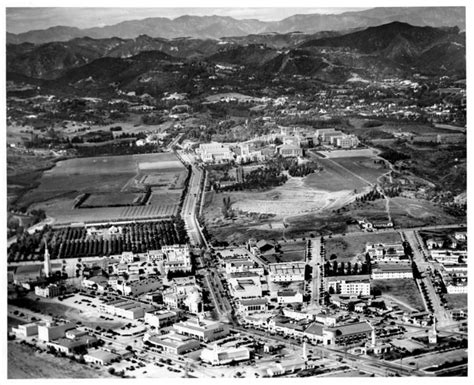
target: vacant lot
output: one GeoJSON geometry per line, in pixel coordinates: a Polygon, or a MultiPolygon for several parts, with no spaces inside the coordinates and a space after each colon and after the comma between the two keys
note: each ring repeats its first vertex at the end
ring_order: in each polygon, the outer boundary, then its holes
{"type": "Polygon", "coordinates": [[[110,193],[108,194],[93,194],[88,197],[81,205],[82,208],[87,207],[91,208],[117,206],[125,206],[136,205],[140,204],[145,194],[118,193],[110,193]]]}
{"type": "Polygon", "coordinates": [[[403,303],[409,306],[404,306],[409,310],[413,310],[409,307],[422,311],[424,307],[420,292],[419,292],[415,282],[413,279],[391,279],[389,280],[371,280],[371,286],[372,290],[381,290],[382,296],[386,296],[390,300],[392,296],[396,303],[403,307],[403,303]]]}
{"type": "Polygon", "coordinates": [[[447,308],[452,309],[463,309],[467,308],[468,304],[468,298],[467,294],[444,294],[444,298],[446,299],[447,303],[447,308]]]}
{"type": "Polygon", "coordinates": [[[341,158],[333,160],[348,170],[353,173],[361,177],[371,183],[376,183],[378,177],[386,172],[390,171],[389,167],[385,164],[375,163],[373,158],[363,157],[348,157],[344,158],[341,158]]]}
{"type": "Polygon", "coordinates": [[[370,185],[369,184],[346,169],[342,167],[335,161],[327,159],[318,159],[318,163],[323,167],[323,171],[311,174],[304,178],[304,186],[314,189],[332,192],[336,192],[344,190],[349,191],[360,190],[370,185]]]}
{"type": "Polygon", "coordinates": [[[327,257],[331,257],[332,253],[336,255],[338,260],[351,260],[355,257],[362,255],[365,256],[365,247],[367,243],[394,243],[398,242],[401,243],[401,238],[399,233],[394,231],[394,232],[373,233],[361,234],[360,233],[354,234],[348,234],[344,236],[334,236],[331,238],[326,238],[324,243],[327,257]]]}
{"type": "Polygon", "coordinates": [[[86,365],[84,365],[62,358],[56,357],[46,353],[42,353],[36,352],[32,347],[21,345],[16,342],[8,342],[8,379],[30,379],[53,378],[97,378],[112,377],[105,368],[94,369],[86,365]]]}

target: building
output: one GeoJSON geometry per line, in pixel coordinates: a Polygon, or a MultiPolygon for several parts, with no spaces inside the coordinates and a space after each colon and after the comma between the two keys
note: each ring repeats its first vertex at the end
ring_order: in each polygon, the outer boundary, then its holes
{"type": "Polygon", "coordinates": [[[303,301],[303,295],[301,292],[294,290],[282,290],[277,292],[277,296],[276,296],[278,304],[283,304],[302,303],[303,301]]]}
{"type": "Polygon", "coordinates": [[[467,284],[463,285],[454,285],[450,283],[446,285],[446,290],[448,294],[467,294],[468,292],[468,288],[467,284]]]}
{"type": "Polygon", "coordinates": [[[89,289],[96,290],[100,288],[98,287],[105,288],[108,284],[108,280],[106,277],[98,275],[99,276],[93,276],[88,278],[84,278],[81,283],[82,287],[84,287],[89,289]]]}
{"type": "Polygon", "coordinates": [[[13,281],[16,285],[20,285],[26,282],[35,282],[39,279],[43,277],[42,265],[23,265],[16,267],[14,274],[13,275],[13,281]]]}
{"type": "Polygon", "coordinates": [[[150,276],[144,279],[140,279],[133,281],[123,281],[116,286],[116,290],[121,292],[123,295],[136,296],[144,294],[149,292],[154,291],[162,287],[162,281],[156,277],[150,276]]]}
{"type": "Polygon", "coordinates": [[[202,361],[209,363],[213,365],[223,365],[235,362],[245,361],[250,359],[250,350],[246,347],[242,346],[238,347],[219,347],[216,345],[214,345],[213,349],[203,349],[200,357],[202,361]]]}
{"type": "Polygon", "coordinates": [[[373,260],[398,260],[405,256],[405,251],[403,245],[400,243],[396,243],[392,244],[366,244],[366,253],[368,253],[373,260]]]}
{"type": "Polygon", "coordinates": [[[299,157],[303,156],[303,149],[296,145],[284,144],[277,147],[277,153],[281,155],[283,157],[299,157]]]}
{"type": "Polygon", "coordinates": [[[265,298],[256,298],[254,299],[241,299],[238,303],[238,309],[240,313],[244,315],[248,315],[256,313],[264,312],[266,311],[268,306],[267,299],[265,298]]]}
{"type": "Polygon", "coordinates": [[[335,294],[348,295],[352,295],[361,296],[370,295],[370,275],[350,275],[346,276],[335,276],[326,278],[328,290],[331,292],[331,289],[335,294]]]}
{"type": "Polygon", "coordinates": [[[460,250],[438,249],[432,249],[430,252],[432,258],[441,263],[462,263],[466,261],[467,257],[467,250],[460,250]]]}
{"type": "Polygon", "coordinates": [[[378,264],[378,266],[372,270],[371,278],[375,280],[380,279],[413,279],[413,272],[412,268],[410,264],[388,264],[384,263],[382,264],[378,264]]]}
{"type": "Polygon", "coordinates": [[[48,248],[48,246],[46,240],[45,241],[44,262],[44,273],[46,277],[52,276],[51,275],[52,272],[51,267],[50,254],[48,248]]]}
{"type": "Polygon", "coordinates": [[[263,267],[259,267],[256,262],[248,259],[232,259],[225,261],[225,270],[227,275],[234,274],[232,273],[252,272],[256,273],[263,277],[264,271],[263,267]]]}
{"type": "Polygon", "coordinates": [[[200,155],[202,161],[206,163],[225,163],[230,161],[234,159],[234,154],[231,149],[229,145],[215,142],[212,143],[200,144],[198,151],[197,151],[200,155]]]}
{"type": "Polygon", "coordinates": [[[185,335],[176,334],[175,332],[171,332],[163,335],[151,335],[145,334],[144,341],[147,342],[153,346],[160,347],[164,352],[169,353],[175,355],[180,355],[199,348],[201,343],[198,340],[185,335]]]}
{"type": "Polygon", "coordinates": [[[297,372],[306,368],[306,364],[304,359],[299,358],[291,360],[286,360],[279,363],[274,363],[267,366],[262,367],[260,370],[262,377],[273,377],[280,376],[297,372]]]}
{"type": "Polygon", "coordinates": [[[57,324],[50,322],[48,322],[43,325],[38,325],[38,338],[40,341],[49,342],[56,339],[65,337],[66,331],[71,329],[75,329],[76,325],[72,323],[57,324]]]}
{"type": "Polygon", "coordinates": [[[262,297],[262,288],[260,280],[260,276],[256,273],[246,272],[241,273],[235,273],[231,274],[228,280],[229,285],[232,296],[239,299],[248,298],[256,298],[262,297]]]}
{"type": "Polygon", "coordinates": [[[192,270],[192,266],[189,245],[174,245],[170,246],[163,246],[162,251],[165,256],[165,260],[163,264],[165,273],[166,274],[170,271],[180,271],[189,272],[192,270]]]}
{"type": "Polygon", "coordinates": [[[16,336],[26,338],[26,337],[30,337],[38,334],[38,324],[34,323],[29,323],[27,324],[19,325],[15,328],[12,328],[12,331],[16,336]]]}
{"type": "Polygon", "coordinates": [[[314,316],[313,314],[301,311],[297,311],[290,308],[284,308],[283,307],[282,312],[284,316],[292,319],[298,321],[304,320],[308,321],[312,321],[314,320],[314,316]]]}
{"type": "Polygon", "coordinates": [[[109,364],[115,360],[121,359],[119,355],[105,350],[99,349],[90,349],[87,354],[84,355],[84,358],[85,362],[96,364],[104,366],[109,364]]]}
{"type": "Polygon", "coordinates": [[[131,300],[119,299],[99,304],[99,312],[108,314],[133,320],[136,319],[143,318],[146,312],[154,310],[153,306],[147,305],[140,302],[131,300]]]}
{"type": "Polygon", "coordinates": [[[36,286],[35,289],[35,293],[36,295],[41,297],[48,298],[59,296],[61,294],[61,290],[60,287],[55,284],[50,284],[46,286],[36,286]]]}
{"type": "Polygon", "coordinates": [[[268,265],[268,269],[269,275],[268,277],[270,282],[289,282],[304,281],[305,267],[305,263],[297,262],[290,262],[286,263],[273,263],[268,265]]]}
{"type": "Polygon", "coordinates": [[[338,147],[345,149],[355,148],[359,145],[359,141],[356,135],[342,135],[337,137],[336,136],[336,141],[335,145],[338,147]]]}
{"type": "Polygon", "coordinates": [[[98,341],[96,337],[87,334],[74,339],[64,338],[59,338],[46,343],[47,347],[53,348],[68,355],[75,353],[79,351],[83,351],[89,348],[97,345],[98,341]]]}
{"type": "Polygon", "coordinates": [[[191,337],[197,339],[201,341],[208,342],[216,340],[224,337],[229,334],[229,329],[228,325],[215,321],[209,319],[205,319],[198,317],[183,321],[175,324],[174,327],[177,333],[191,337]]]}
{"type": "Polygon", "coordinates": [[[158,310],[154,311],[145,313],[144,319],[146,323],[159,329],[164,327],[169,326],[179,321],[180,317],[180,313],[178,311],[158,310]]]}
{"type": "Polygon", "coordinates": [[[324,345],[340,345],[349,346],[361,343],[364,343],[371,339],[373,327],[369,323],[364,321],[364,322],[351,323],[330,328],[325,328],[323,331],[323,341],[324,345]]]}

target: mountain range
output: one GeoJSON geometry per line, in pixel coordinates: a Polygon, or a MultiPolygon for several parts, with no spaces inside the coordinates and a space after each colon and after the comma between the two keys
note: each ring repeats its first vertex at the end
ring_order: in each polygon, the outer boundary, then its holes
{"type": "Polygon", "coordinates": [[[172,39],[182,37],[187,37],[203,39],[217,39],[231,36],[236,37],[257,34],[301,32],[307,34],[312,34],[323,31],[337,31],[355,29],[362,29],[396,21],[408,23],[415,26],[450,27],[457,26],[461,31],[465,30],[465,7],[384,7],[354,12],[347,12],[339,14],[316,14],[294,15],[279,21],[270,21],[266,22],[255,19],[248,19],[238,20],[230,17],[216,16],[182,16],[174,19],[162,18],[149,18],[142,20],[131,20],[108,26],[83,29],[65,26],[56,26],[43,30],[36,30],[18,34],[7,33],[7,44],[33,43],[38,44],[53,42],[68,41],[72,39],[87,37],[98,39],[118,38],[127,39],[135,38],[141,35],[146,35],[150,37],[172,39]]]}
{"type": "Polygon", "coordinates": [[[154,38],[144,35],[133,39],[111,38],[104,39],[76,38],[66,42],[55,42],[38,45],[28,43],[7,45],[7,80],[40,85],[44,89],[61,90],[65,92],[105,92],[117,88],[127,91],[139,90],[152,94],[173,90],[177,91],[194,86],[189,79],[198,77],[202,80],[214,76],[216,65],[239,66],[249,76],[302,75],[326,82],[343,82],[353,77],[354,73],[365,79],[390,76],[409,76],[415,73],[431,76],[453,75],[464,79],[466,72],[466,35],[456,27],[435,28],[414,26],[406,23],[392,22],[384,25],[342,32],[322,32],[314,34],[293,33],[283,34],[274,33],[217,39],[180,38],[176,39],[154,38]]]}

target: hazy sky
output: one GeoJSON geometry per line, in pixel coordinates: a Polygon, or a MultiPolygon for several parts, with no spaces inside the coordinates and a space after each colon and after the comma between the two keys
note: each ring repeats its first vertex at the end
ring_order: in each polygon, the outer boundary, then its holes
{"type": "Polygon", "coordinates": [[[367,9],[365,8],[65,8],[53,7],[45,8],[11,8],[6,8],[6,31],[13,33],[19,33],[37,29],[44,29],[58,25],[85,28],[115,24],[127,20],[143,19],[150,17],[161,17],[174,18],[184,15],[216,15],[229,16],[239,19],[254,18],[264,21],[280,20],[295,14],[309,14],[313,13],[332,14],[367,9]]]}

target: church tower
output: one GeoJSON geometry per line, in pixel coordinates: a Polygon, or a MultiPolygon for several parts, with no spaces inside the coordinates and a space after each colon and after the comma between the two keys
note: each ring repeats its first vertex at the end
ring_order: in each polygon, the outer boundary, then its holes
{"type": "Polygon", "coordinates": [[[45,243],[44,262],[44,273],[46,277],[49,277],[51,274],[51,267],[50,256],[48,248],[47,242],[45,239],[45,243]]]}

